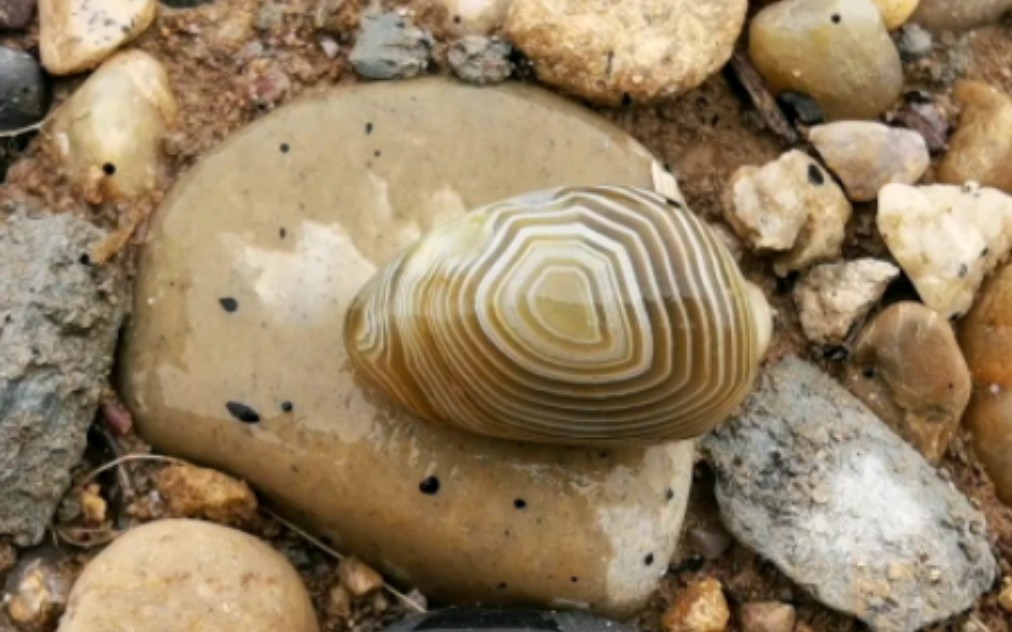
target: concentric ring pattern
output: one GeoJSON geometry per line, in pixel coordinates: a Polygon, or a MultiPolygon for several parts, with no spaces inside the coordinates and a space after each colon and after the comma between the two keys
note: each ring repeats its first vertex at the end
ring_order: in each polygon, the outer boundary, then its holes
{"type": "Polygon", "coordinates": [[[699,436],[727,416],[750,391],[758,363],[759,343],[744,280],[734,260],[716,235],[691,213],[654,192],[636,188],[599,186],[555,189],[522,195],[478,209],[427,234],[374,276],[360,292],[348,313],[345,342],[354,365],[365,377],[416,415],[484,435],[518,440],[579,445],[642,443],[699,436]]]}

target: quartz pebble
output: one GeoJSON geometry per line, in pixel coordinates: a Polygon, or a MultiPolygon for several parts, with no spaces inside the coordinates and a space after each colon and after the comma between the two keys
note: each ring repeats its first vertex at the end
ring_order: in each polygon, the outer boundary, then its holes
{"type": "Polygon", "coordinates": [[[911,20],[933,31],[959,31],[973,28],[995,22],[1004,14],[1012,9],[1012,0],[921,0],[920,5],[911,20]]]}
{"type": "Polygon", "coordinates": [[[298,574],[285,558],[265,543],[240,531],[202,521],[170,519],[152,522],[128,531],[88,563],[73,588],[66,612],[57,632],[104,632],[110,630],[143,630],[147,632],[171,632],[177,630],[200,630],[204,632],[274,632],[281,629],[290,632],[318,632],[318,626],[309,596],[298,574]]]}
{"type": "Polygon", "coordinates": [[[253,520],[257,512],[257,500],[246,483],[214,470],[182,464],[169,466],[159,472],[155,477],[156,488],[164,500],[167,510],[172,517],[201,518],[227,525],[243,525],[253,520]]]}
{"type": "Polygon", "coordinates": [[[712,578],[705,578],[688,586],[677,594],[674,601],[662,616],[662,625],[665,632],[725,632],[730,618],[730,611],[720,582],[712,578]]]}
{"type": "Polygon", "coordinates": [[[834,345],[843,342],[854,324],[865,317],[882,296],[888,286],[899,274],[899,269],[887,262],[874,259],[861,259],[852,261],[819,265],[806,272],[797,283],[794,290],[794,299],[799,311],[801,324],[807,338],[814,343],[824,345],[834,345]]]}
{"type": "Polygon", "coordinates": [[[899,50],[905,59],[918,59],[929,55],[933,49],[933,38],[931,32],[916,24],[909,24],[904,26],[900,35],[898,43],[899,50]]]}
{"type": "Polygon", "coordinates": [[[853,121],[842,121],[814,127],[810,130],[810,139],[830,170],[839,177],[850,199],[862,202],[875,200],[881,187],[892,182],[912,184],[918,181],[929,166],[930,158],[925,141],[917,132],[891,127],[875,122],[853,121]]]}
{"type": "Polygon", "coordinates": [[[43,119],[49,108],[51,96],[43,71],[34,57],[22,51],[0,46],[0,132],[10,131],[31,125],[43,119]]]}
{"type": "Polygon", "coordinates": [[[964,353],[973,383],[973,394],[963,419],[973,438],[973,445],[989,476],[994,482],[998,496],[1008,505],[1012,507],[1012,369],[1008,360],[1012,355],[1012,265],[1005,265],[983,285],[978,300],[959,326],[959,340],[964,353]]]}
{"type": "Polygon", "coordinates": [[[950,148],[938,170],[938,178],[942,182],[960,185],[970,181],[1012,193],[1012,171],[1009,167],[1012,162],[1012,98],[987,84],[977,81],[966,80],[958,82],[953,91],[953,96],[963,111],[957,128],[950,140],[950,148]]]}
{"type": "Polygon", "coordinates": [[[84,83],[59,110],[51,124],[49,136],[71,179],[86,191],[86,196],[94,201],[138,196],[155,188],[163,176],[164,164],[163,142],[177,115],[176,105],[165,70],[155,58],[139,50],[130,50],[118,54],[109,60],[84,83]]]}
{"type": "Polygon", "coordinates": [[[456,75],[467,82],[477,84],[498,83],[506,80],[513,69],[509,58],[512,50],[509,44],[500,39],[476,35],[469,35],[463,37],[452,45],[448,53],[448,62],[456,75]]]}
{"type": "Polygon", "coordinates": [[[994,189],[971,186],[935,185],[916,187],[900,184],[889,184],[882,188],[879,197],[877,225],[893,257],[911,280],[925,304],[947,318],[964,314],[970,308],[975,294],[985,276],[1008,254],[1012,238],[1012,198],[994,189]]]}
{"type": "Polygon", "coordinates": [[[286,104],[227,139],[178,181],[153,219],[139,263],[133,315],[123,340],[119,386],[141,436],[160,450],[240,477],[314,535],[326,536],[400,585],[413,585],[440,602],[526,603],[587,603],[598,612],[623,616],[641,607],[657,587],[677,543],[692,478],[693,448],[690,442],[659,444],[637,449],[568,449],[485,439],[416,419],[363,385],[349,364],[342,329],[348,305],[377,268],[432,227],[492,201],[550,186],[607,183],[651,187],[656,163],[643,145],[583,107],[544,90],[510,83],[477,89],[450,78],[429,77],[397,82],[368,82],[333,89],[286,104]]]}
{"type": "Polygon", "coordinates": [[[773,601],[771,602],[752,602],[743,604],[740,613],[741,626],[742,632],[793,632],[796,620],[795,608],[789,604],[773,601]]]}
{"type": "Polygon", "coordinates": [[[724,206],[725,219],[750,248],[757,251],[782,253],[775,259],[775,269],[780,276],[818,262],[839,258],[847,224],[853,209],[836,182],[811,158],[802,152],[793,149],[764,167],[744,166],[735,172],[725,193],[724,206]]]}
{"type": "Polygon", "coordinates": [[[69,593],[74,582],[74,573],[72,564],[65,554],[54,548],[43,548],[25,556],[11,572],[6,583],[6,589],[0,601],[6,606],[7,615],[22,630],[43,632],[52,628],[66,607],[69,593]]]}
{"type": "Polygon", "coordinates": [[[427,69],[434,41],[429,33],[413,25],[407,17],[391,12],[377,15],[364,16],[362,22],[362,30],[349,56],[349,60],[357,74],[370,79],[391,79],[415,77],[427,69]]]}
{"type": "Polygon", "coordinates": [[[523,51],[533,63],[540,80],[598,104],[613,105],[648,104],[680,94],[698,86],[729,60],[744,23],[747,4],[746,0],[632,0],[604,3],[588,3],[584,0],[513,0],[504,30],[516,47],[523,51]]]}
{"type": "Polygon", "coordinates": [[[153,22],[157,9],[157,0],[104,0],[100,2],[89,0],[39,0],[40,29],[39,38],[42,64],[51,73],[57,75],[67,75],[89,70],[97,66],[123,45],[137,37],[153,22]]]}
{"type": "Polygon", "coordinates": [[[916,302],[901,302],[890,306],[879,314],[859,335],[846,375],[846,386],[884,422],[914,447],[932,464],[939,463],[959,425],[970,398],[971,388],[969,371],[950,324],[936,312],[916,302]]]}
{"type": "Polygon", "coordinates": [[[19,30],[27,28],[30,24],[35,14],[36,10],[37,0],[0,0],[0,31],[5,30],[19,30]]]}
{"type": "Polygon", "coordinates": [[[917,8],[920,0],[872,0],[880,12],[884,23],[887,29],[891,31],[899,28],[907,21],[917,8]]]}
{"type": "Polygon", "coordinates": [[[703,449],[716,475],[716,496],[724,522],[740,542],[777,566],[783,573],[825,605],[857,617],[877,632],[911,632],[970,608],[993,584],[997,570],[982,514],[913,449],[878,420],[860,401],[817,367],[792,355],[770,366],[738,416],[702,439],[703,449]]]}
{"type": "Polygon", "coordinates": [[[341,584],[356,598],[361,598],[379,590],[383,587],[383,579],[380,574],[359,559],[352,557],[345,557],[339,564],[338,573],[341,584]]]}
{"type": "Polygon", "coordinates": [[[776,92],[791,89],[811,95],[830,119],[873,119],[890,107],[899,96],[904,81],[899,55],[887,31],[877,7],[869,0],[783,0],[761,10],[753,20],[750,29],[749,54],[756,67],[776,92]]]}
{"type": "Polygon", "coordinates": [[[443,25],[446,30],[453,35],[487,35],[500,29],[504,23],[511,4],[514,0],[436,0],[437,4],[442,5],[446,11],[446,19],[443,25]]]}

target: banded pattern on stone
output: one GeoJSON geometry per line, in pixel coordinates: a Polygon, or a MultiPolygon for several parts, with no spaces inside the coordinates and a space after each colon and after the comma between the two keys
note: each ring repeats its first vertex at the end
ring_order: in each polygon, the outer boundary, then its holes
{"type": "Polygon", "coordinates": [[[528,441],[577,444],[631,443],[696,437],[731,413],[750,389],[762,344],[745,282],[728,250],[703,222],[671,200],[644,189],[602,186],[542,190],[494,203],[434,229],[374,276],[351,305],[345,331],[352,362],[367,379],[419,417],[454,425],[478,434],[528,441]]]}

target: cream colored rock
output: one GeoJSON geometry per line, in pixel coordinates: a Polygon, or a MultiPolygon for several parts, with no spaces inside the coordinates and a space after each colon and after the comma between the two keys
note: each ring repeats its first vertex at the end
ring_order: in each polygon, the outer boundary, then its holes
{"type": "Polygon", "coordinates": [[[1008,254],[1012,241],[1012,198],[994,189],[971,186],[935,185],[916,187],[898,184],[884,186],[879,195],[877,225],[892,255],[912,281],[924,303],[946,318],[964,315],[972,304],[974,296],[985,276],[1008,254]]]}
{"type": "Polygon", "coordinates": [[[108,61],[85,82],[58,111],[49,128],[49,138],[70,179],[85,190],[85,194],[91,201],[134,197],[145,193],[156,187],[163,176],[164,166],[163,143],[167,132],[176,121],[177,109],[165,70],[157,60],[142,51],[133,50],[120,53],[108,61]]]}
{"type": "Polygon", "coordinates": [[[1007,577],[1004,582],[1003,587],[998,597],[998,604],[1007,613],[1012,614],[1012,581],[1007,577]]]}
{"type": "Polygon", "coordinates": [[[966,80],[957,83],[952,95],[963,109],[958,127],[950,140],[950,148],[938,170],[939,181],[955,184],[963,184],[969,181],[1000,189],[1006,192],[1012,192],[1012,171],[1009,167],[1012,162],[1012,98],[1003,92],[983,82],[966,80]]]}
{"type": "Polygon", "coordinates": [[[921,0],[872,0],[880,12],[887,29],[891,31],[897,29],[907,21],[917,8],[921,0]]]}
{"type": "Polygon", "coordinates": [[[881,187],[889,183],[913,184],[922,177],[930,163],[930,155],[923,137],[915,131],[891,127],[875,122],[853,121],[842,121],[813,127],[810,131],[810,139],[830,170],[840,178],[850,199],[863,202],[875,200],[881,187]]]}
{"type": "Polygon", "coordinates": [[[761,167],[745,166],[736,171],[724,196],[724,216],[728,223],[751,249],[761,252],[780,252],[774,265],[778,275],[783,275],[819,262],[839,258],[846,225],[852,213],[852,207],[839,187],[817,163],[803,152],[791,150],[777,160],[761,167]]]}
{"type": "Polygon", "coordinates": [[[629,0],[621,2],[589,3],[584,0],[513,0],[504,29],[515,45],[529,57],[542,81],[599,104],[610,105],[651,103],[683,93],[697,86],[719,70],[729,59],[744,23],[747,0],[629,0]]]}
{"type": "Polygon", "coordinates": [[[172,519],[153,522],[133,529],[119,538],[88,563],[73,588],[67,609],[57,632],[102,632],[143,630],[147,632],[174,632],[180,630],[199,630],[203,632],[276,632],[318,632],[318,625],[310,598],[298,574],[285,558],[265,543],[240,531],[200,521],[172,519]]]}
{"type": "Polygon", "coordinates": [[[874,259],[861,259],[848,262],[825,264],[814,267],[802,276],[794,290],[794,299],[799,311],[800,321],[807,338],[816,344],[829,345],[842,343],[854,324],[865,317],[882,296],[888,286],[899,274],[899,269],[887,262],[874,259]]]}
{"type": "Polygon", "coordinates": [[[903,302],[892,305],[880,313],[859,335],[846,375],[846,386],[884,422],[920,452],[931,464],[939,463],[957,429],[970,397],[971,387],[969,371],[950,323],[936,312],[916,302],[903,302]]]}
{"type": "Polygon", "coordinates": [[[448,78],[345,86],[285,105],[230,137],[178,182],[154,217],[139,265],[134,316],[124,338],[119,382],[140,434],[157,448],[238,475],[308,529],[330,538],[339,550],[358,557],[395,582],[415,586],[436,602],[584,604],[601,613],[623,616],[642,606],[657,586],[676,546],[692,476],[692,445],[683,443],[619,450],[563,449],[484,439],[414,418],[364,386],[350,365],[342,331],[347,306],[376,269],[433,226],[489,202],[551,185],[610,183],[652,187],[654,159],[641,145],[585,108],[543,90],[513,84],[475,89],[448,78]]]}
{"type": "Polygon", "coordinates": [[[67,75],[89,70],[97,66],[119,48],[142,33],[154,20],[158,4],[156,0],[39,0],[38,5],[40,27],[39,36],[40,55],[43,66],[51,73],[57,75],[67,75]]]}
{"type": "Polygon", "coordinates": [[[753,63],[775,91],[796,90],[812,96],[830,119],[873,119],[890,107],[899,96],[903,85],[903,75],[899,55],[888,33],[878,8],[869,0],[783,0],[762,9],[751,22],[749,52],[753,63]]]}
{"type": "Polygon", "coordinates": [[[973,28],[995,22],[1000,19],[1002,15],[1012,9],[1012,0],[921,0],[920,5],[911,20],[933,31],[960,31],[973,28]]]}
{"type": "Polygon", "coordinates": [[[446,8],[446,19],[444,26],[448,32],[456,36],[469,35],[486,35],[497,31],[502,28],[513,0],[436,0],[436,3],[446,8]]]}
{"type": "Polygon", "coordinates": [[[688,586],[677,594],[674,601],[662,617],[662,625],[665,632],[725,632],[730,618],[730,611],[720,582],[713,578],[705,578],[688,586]]]}
{"type": "Polygon", "coordinates": [[[345,557],[340,561],[338,572],[340,582],[354,597],[361,598],[379,590],[383,587],[383,579],[376,571],[360,560],[354,557],[345,557]]]}
{"type": "Polygon", "coordinates": [[[772,601],[764,602],[750,602],[742,605],[740,613],[741,626],[742,632],[794,632],[796,620],[796,612],[794,606],[787,603],[772,601]]]}

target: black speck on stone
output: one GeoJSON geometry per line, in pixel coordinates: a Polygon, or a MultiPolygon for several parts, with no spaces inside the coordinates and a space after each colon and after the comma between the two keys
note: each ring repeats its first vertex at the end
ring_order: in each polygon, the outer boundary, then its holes
{"type": "Polygon", "coordinates": [[[623,107],[630,107],[633,103],[633,99],[629,93],[623,92],[621,99],[621,103],[623,107]]]}
{"type": "Polygon", "coordinates": [[[834,24],[838,24],[841,22],[842,18],[839,14],[832,14],[831,19],[831,20],[834,24]]]}
{"type": "MultiPolygon", "coordinates": [[[[48,112],[52,99],[49,79],[34,56],[23,51],[0,46],[0,132],[10,131],[31,125],[43,119],[48,112]]],[[[6,4],[0,1],[0,24],[4,22],[5,13],[2,9],[6,4]]]]}
{"type": "Polygon", "coordinates": [[[373,155],[375,156],[373,157],[380,157],[382,154],[381,150],[375,150],[373,155]]]}
{"type": "Polygon", "coordinates": [[[238,301],[231,297],[224,297],[219,299],[219,303],[226,312],[230,313],[234,313],[238,308],[238,301]]]}
{"type": "Polygon", "coordinates": [[[573,583],[577,583],[579,580],[580,579],[576,576],[572,576],[571,578],[571,582],[573,583]]]}
{"type": "Polygon", "coordinates": [[[514,507],[521,510],[526,508],[527,504],[525,500],[521,498],[514,499],[514,507]]]}
{"type": "Polygon", "coordinates": [[[644,561],[644,565],[648,566],[652,565],[654,561],[654,553],[650,553],[645,556],[644,561]]]}
{"type": "Polygon", "coordinates": [[[440,490],[440,480],[435,476],[430,476],[419,482],[419,489],[423,494],[430,495],[435,495],[440,490]]]}
{"type": "Polygon", "coordinates": [[[674,493],[673,489],[669,488],[668,488],[665,493],[665,499],[669,501],[674,499],[674,493]]]}
{"type": "Polygon", "coordinates": [[[813,185],[820,186],[825,183],[825,178],[820,168],[814,164],[810,164],[808,170],[808,179],[813,185]]]}
{"type": "Polygon", "coordinates": [[[226,408],[231,415],[243,423],[258,423],[260,420],[260,416],[254,409],[243,403],[232,401],[226,402],[226,408]]]}
{"type": "Polygon", "coordinates": [[[281,409],[282,411],[287,413],[292,412],[293,408],[293,405],[291,401],[285,401],[281,403],[281,409]]]}
{"type": "Polygon", "coordinates": [[[504,590],[508,587],[507,583],[503,582],[501,582],[497,585],[496,589],[499,590],[504,590]]]}
{"type": "Polygon", "coordinates": [[[108,176],[112,176],[115,175],[117,170],[115,165],[112,163],[105,163],[102,167],[103,173],[108,176]]]}
{"type": "Polygon", "coordinates": [[[283,227],[282,226],[279,230],[279,236],[281,239],[285,239],[287,235],[287,230],[283,227]]]}
{"type": "Polygon", "coordinates": [[[287,154],[290,150],[290,145],[287,143],[282,143],[279,148],[281,152],[287,154]]]}
{"type": "Polygon", "coordinates": [[[365,126],[365,132],[367,135],[372,133],[372,132],[374,128],[373,123],[369,122],[367,122],[365,126]]]}
{"type": "Polygon", "coordinates": [[[675,200],[671,198],[665,197],[665,200],[668,205],[678,209],[682,209],[682,204],[675,200]]]}

